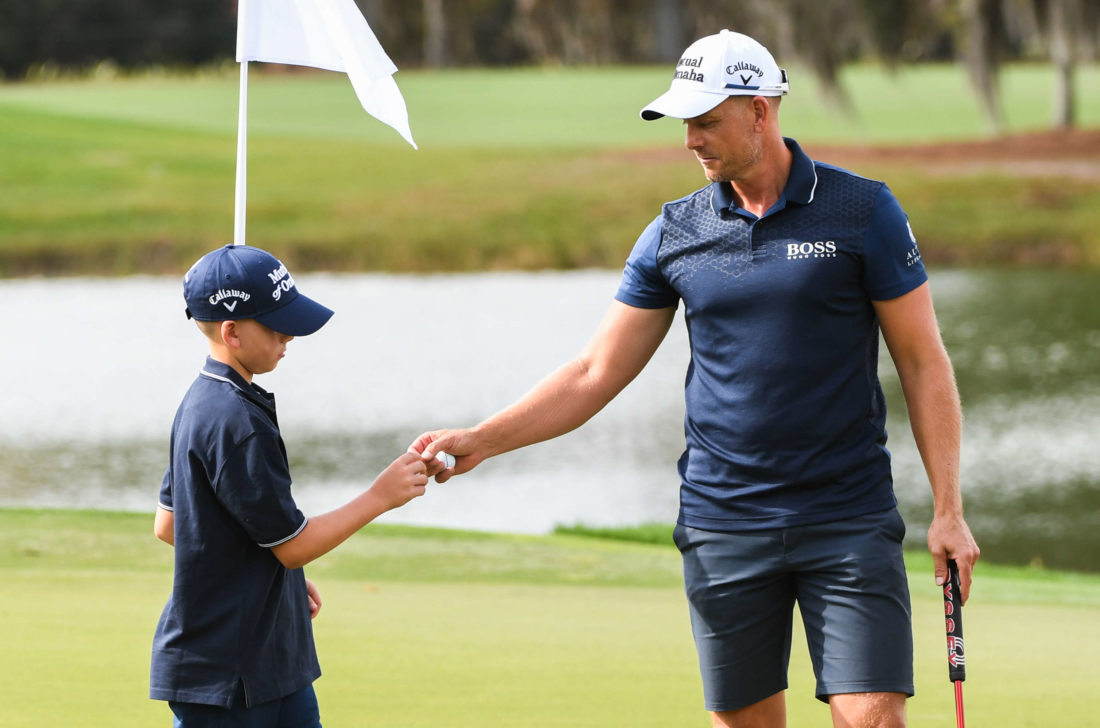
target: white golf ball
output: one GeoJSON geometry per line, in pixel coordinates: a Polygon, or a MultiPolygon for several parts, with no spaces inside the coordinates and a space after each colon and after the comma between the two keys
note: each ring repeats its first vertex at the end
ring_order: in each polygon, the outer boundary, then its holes
{"type": "Polygon", "coordinates": [[[435,459],[443,464],[445,468],[452,468],[455,466],[456,460],[454,456],[448,453],[442,451],[435,454],[435,459]]]}

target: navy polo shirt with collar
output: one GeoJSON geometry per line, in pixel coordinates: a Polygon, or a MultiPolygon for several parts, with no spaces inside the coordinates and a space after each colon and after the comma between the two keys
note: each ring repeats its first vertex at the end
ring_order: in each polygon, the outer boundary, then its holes
{"type": "Polygon", "coordinates": [[[907,217],[886,185],[810,159],[792,139],[784,140],[794,159],[781,198],[760,218],[739,207],[730,183],[714,183],[663,207],[661,214],[642,233],[627,261],[616,299],[640,309],[674,307],[682,300],[692,353],[686,379],[685,450],[679,461],[681,492],[679,524],[706,530],[743,531],[822,523],[884,510],[896,505],[886,444],[884,396],[877,376],[879,328],[872,302],[897,298],[928,280],[907,217]]]}
{"type": "Polygon", "coordinates": [[[286,451],[279,432],[273,395],[247,382],[230,367],[209,358],[178,409],[172,428],[169,465],[160,494],[160,505],[174,514],[175,565],[173,589],[156,629],[151,663],[150,698],[231,707],[241,692],[248,707],[281,698],[311,684],[320,674],[311,627],[304,573],[284,567],[270,550],[300,533],[308,521],[293,501],[286,451]]]}

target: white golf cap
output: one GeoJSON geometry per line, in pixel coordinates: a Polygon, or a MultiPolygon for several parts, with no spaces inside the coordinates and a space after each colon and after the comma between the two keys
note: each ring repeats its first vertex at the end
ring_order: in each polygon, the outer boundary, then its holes
{"type": "Polygon", "coordinates": [[[788,94],[787,72],[779,68],[769,51],[750,36],[724,29],[718,34],[707,36],[696,41],[685,50],[677,64],[670,89],[640,111],[641,118],[648,121],[667,116],[683,119],[693,118],[708,112],[729,96],[741,95],[758,96],[779,96],[788,94]]]}

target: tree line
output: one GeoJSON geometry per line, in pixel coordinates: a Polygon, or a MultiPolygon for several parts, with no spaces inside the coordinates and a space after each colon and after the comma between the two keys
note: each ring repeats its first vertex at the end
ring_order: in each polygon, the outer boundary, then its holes
{"type": "MultiPolygon", "coordinates": [[[[1048,62],[1056,69],[1054,124],[1069,126],[1074,120],[1073,76],[1078,63],[1095,61],[1100,43],[1100,0],[356,0],[385,48],[401,68],[531,65],[583,65],[670,62],[695,38],[727,28],[750,34],[768,46],[783,64],[804,66],[818,77],[827,99],[843,111],[851,105],[839,78],[840,69],[849,62],[873,59],[893,67],[927,60],[965,63],[991,128],[998,130],[1003,122],[996,79],[1003,63],[1020,60],[1048,62]]],[[[128,69],[156,66],[196,66],[230,60],[235,50],[236,0],[0,0],[0,74],[12,81],[47,70],[74,71],[109,63],[128,69]]]]}

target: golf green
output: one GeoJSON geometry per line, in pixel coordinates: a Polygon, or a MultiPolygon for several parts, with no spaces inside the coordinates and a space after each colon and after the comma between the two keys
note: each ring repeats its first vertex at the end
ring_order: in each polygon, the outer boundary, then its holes
{"type": "MultiPolygon", "coordinates": [[[[340,549],[306,568],[321,590],[325,606],[314,625],[324,676],[316,683],[324,722],[333,726],[490,726],[517,723],[530,726],[706,726],[679,574],[674,547],[565,536],[525,537],[370,525],[340,549]]],[[[0,725],[10,728],[55,725],[142,727],[169,722],[167,706],[146,699],[150,638],[171,584],[171,549],[152,537],[150,514],[0,510],[0,617],[6,626],[0,638],[6,700],[0,702],[0,725]]],[[[982,565],[965,612],[968,662],[967,711],[972,724],[1009,728],[1052,725],[1097,726],[1094,691],[1099,674],[1094,646],[1100,643],[1100,577],[982,565]]],[[[941,595],[932,581],[928,556],[913,553],[910,565],[916,644],[917,695],[909,703],[910,725],[916,728],[951,725],[954,695],[948,681],[941,595]]],[[[796,632],[788,700],[791,726],[829,726],[828,709],[813,698],[813,682],[803,640],[796,632]]]]}

